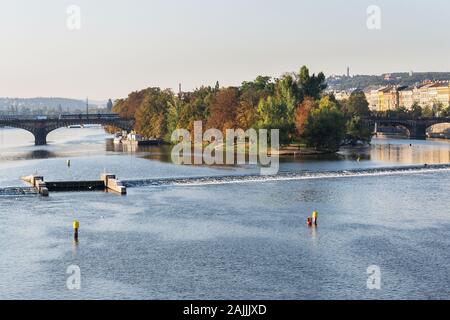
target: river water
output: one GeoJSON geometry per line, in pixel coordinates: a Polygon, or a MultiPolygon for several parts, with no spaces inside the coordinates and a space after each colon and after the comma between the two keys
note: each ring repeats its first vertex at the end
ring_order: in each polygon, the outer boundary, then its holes
{"type": "Polygon", "coordinates": [[[169,149],[155,147],[137,152],[115,149],[101,129],[60,129],[50,134],[48,147],[34,147],[32,135],[24,131],[0,128],[0,299],[315,299],[450,299],[450,208],[448,204],[450,185],[450,143],[446,141],[376,140],[368,150],[348,150],[337,156],[301,158],[286,157],[281,160],[280,175],[268,178],[258,177],[258,168],[250,166],[231,167],[179,166],[170,163],[169,149]],[[39,173],[47,180],[98,179],[103,171],[114,173],[129,186],[126,197],[104,192],[51,193],[49,198],[20,194],[9,188],[26,186],[19,180],[21,176],[39,173]],[[81,290],[68,290],[66,269],[74,264],[81,270],[81,290]],[[372,291],[367,286],[369,265],[380,269],[381,289],[372,291]],[[312,229],[306,228],[305,219],[314,210],[319,211],[319,227],[312,229]],[[75,218],[80,221],[80,241],[77,245],[72,242],[72,222],[75,218]],[[73,164],[69,169],[66,162],[69,158],[73,164]]]}

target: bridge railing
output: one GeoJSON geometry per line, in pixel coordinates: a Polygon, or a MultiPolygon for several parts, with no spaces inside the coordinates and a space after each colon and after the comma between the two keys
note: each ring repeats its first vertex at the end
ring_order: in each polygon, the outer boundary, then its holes
{"type": "Polygon", "coordinates": [[[450,117],[420,117],[416,118],[400,116],[390,116],[392,117],[380,116],[375,115],[373,116],[364,117],[360,118],[363,120],[378,121],[442,121],[446,121],[450,122],[450,117]]]}
{"type": "Polygon", "coordinates": [[[0,121],[34,121],[57,120],[68,120],[66,121],[75,120],[124,120],[117,114],[112,113],[108,114],[104,114],[100,113],[96,114],[92,114],[64,114],[47,116],[43,115],[0,115],[0,121]]]}
{"type": "Polygon", "coordinates": [[[106,114],[99,113],[97,114],[61,114],[59,117],[60,120],[91,120],[93,119],[98,120],[96,119],[105,120],[119,120],[121,119],[119,115],[114,113],[106,114]]]}

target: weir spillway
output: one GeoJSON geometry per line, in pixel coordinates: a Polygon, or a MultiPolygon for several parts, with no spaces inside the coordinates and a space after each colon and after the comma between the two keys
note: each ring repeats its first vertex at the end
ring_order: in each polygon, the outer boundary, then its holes
{"type": "MultiPolygon", "coordinates": [[[[186,187],[231,184],[260,183],[282,181],[295,181],[321,179],[332,179],[355,178],[384,176],[403,175],[435,173],[450,171],[450,164],[440,164],[438,165],[420,165],[389,167],[351,169],[347,170],[327,171],[312,171],[280,172],[279,174],[267,176],[254,174],[205,176],[193,177],[157,178],[147,179],[125,180],[120,181],[116,179],[115,175],[107,174],[103,174],[100,180],[72,181],[67,181],[45,182],[45,186],[48,192],[105,191],[110,191],[124,195],[127,194],[127,188],[156,187],[164,187],[168,186],[177,187],[186,187]]],[[[44,182],[43,178],[38,176],[23,177],[23,179],[33,186],[29,187],[10,187],[0,188],[0,196],[22,196],[39,194],[43,195],[39,190],[39,184],[35,185],[39,178],[44,182]]],[[[45,187],[41,183],[40,187],[45,187]]]]}

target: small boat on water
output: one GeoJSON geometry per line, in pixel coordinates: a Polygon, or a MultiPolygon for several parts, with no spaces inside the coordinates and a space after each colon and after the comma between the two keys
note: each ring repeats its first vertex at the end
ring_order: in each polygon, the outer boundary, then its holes
{"type": "Polygon", "coordinates": [[[162,141],[160,139],[154,138],[147,139],[141,135],[135,133],[131,133],[127,135],[127,137],[126,142],[130,144],[139,146],[143,146],[160,145],[162,141]]]}
{"type": "Polygon", "coordinates": [[[134,146],[146,146],[159,145],[163,142],[160,139],[154,138],[147,139],[141,135],[135,133],[131,133],[126,136],[126,138],[120,141],[124,144],[128,144],[134,146]]]}
{"type": "Polygon", "coordinates": [[[133,146],[150,146],[163,144],[161,139],[153,138],[148,139],[139,134],[137,134],[133,132],[126,135],[123,133],[117,132],[113,140],[114,144],[119,144],[133,146]]]}
{"type": "Polygon", "coordinates": [[[114,144],[120,144],[122,143],[123,137],[121,133],[116,133],[114,138],[113,141],[114,144]]]}

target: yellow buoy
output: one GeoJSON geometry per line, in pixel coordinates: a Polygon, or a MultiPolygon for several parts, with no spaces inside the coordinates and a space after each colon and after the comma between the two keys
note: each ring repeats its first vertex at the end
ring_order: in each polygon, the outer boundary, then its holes
{"type": "Polygon", "coordinates": [[[314,211],[312,215],[312,223],[317,226],[318,212],[316,211],[314,211]]]}
{"type": "Polygon", "coordinates": [[[79,221],[75,220],[73,223],[74,234],[74,238],[75,242],[78,242],[78,232],[80,224],[79,221]]]}

